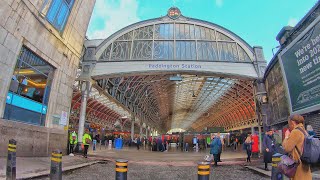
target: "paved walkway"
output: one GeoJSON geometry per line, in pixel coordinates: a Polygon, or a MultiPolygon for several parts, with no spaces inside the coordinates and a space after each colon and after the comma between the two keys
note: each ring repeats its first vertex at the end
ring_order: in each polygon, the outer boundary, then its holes
{"type": "MultiPolygon", "coordinates": [[[[79,155],[73,157],[69,156],[63,156],[62,160],[63,164],[63,171],[66,171],[92,165],[102,161],[109,161],[111,167],[115,166],[113,162],[117,159],[125,159],[129,160],[129,166],[137,167],[141,166],[164,167],[186,167],[184,168],[195,167],[199,161],[203,161],[205,155],[209,154],[209,150],[197,152],[182,152],[179,150],[174,150],[167,152],[154,152],[142,149],[138,150],[135,148],[125,148],[121,150],[102,148],[98,148],[96,152],[90,149],[88,158],[86,159],[79,155]]],[[[47,175],[50,173],[50,157],[17,157],[17,179],[21,179],[47,175]]],[[[269,176],[271,175],[271,171],[264,171],[263,166],[262,159],[252,159],[253,163],[251,164],[245,162],[246,154],[241,151],[233,152],[235,151],[224,151],[221,156],[222,162],[218,163],[224,167],[233,166],[235,165],[243,167],[245,166],[254,171],[269,176]]],[[[6,158],[0,158],[0,179],[5,179],[6,158]]],[[[319,168],[314,168],[313,175],[315,179],[320,178],[320,173],[319,168]]]]}
{"type": "MultiPolygon", "coordinates": [[[[50,174],[50,157],[18,157],[16,160],[17,164],[16,165],[17,179],[22,179],[39,176],[50,174]]],[[[79,156],[73,156],[75,157],[67,156],[63,156],[62,160],[63,164],[62,162],[63,171],[74,169],[90,165],[97,163],[97,161],[92,159],[86,159],[79,156]]],[[[6,176],[6,158],[0,158],[0,179],[4,179],[6,176]]]]}
{"type": "MultiPolygon", "coordinates": [[[[173,150],[166,152],[158,152],[146,150],[142,149],[138,150],[135,148],[126,148],[119,150],[113,149],[111,150],[102,148],[100,151],[99,147],[96,151],[89,151],[89,156],[93,157],[108,158],[113,160],[120,159],[126,159],[132,161],[140,161],[138,162],[144,161],[167,162],[196,162],[203,161],[205,156],[209,154],[209,150],[196,152],[191,151],[187,152],[183,152],[180,150],[173,150]]],[[[245,161],[247,155],[243,152],[224,151],[221,156],[222,161],[226,161],[235,160],[245,161]]]]}
{"type": "MultiPolygon", "coordinates": [[[[139,151],[134,148],[125,148],[121,150],[117,150],[113,149],[111,150],[103,148],[101,149],[98,147],[97,151],[92,151],[92,149],[89,150],[89,156],[87,159],[82,157],[81,155],[71,156],[63,156],[62,161],[63,162],[62,166],[64,171],[70,170],[94,164],[105,160],[114,161],[117,159],[127,159],[131,163],[139,164],[143,165],[170,166],[196,166],[197,162],[203,161],[203,157],[210,151],[202,152],[183,152],[179,151],[161,152],[154,152],[141,149],[139,151]]],[[[17,163],[16,165],[17,169],[17,179],[22,179],[46,175],[50,174],[50,157],[19,157],[16,159],[17,163]]],[[[220,164],[231,164],[238,163],[230,160],[241,159],[237,162],[242,162],[245,157],[245,154],[240,152],[224,152],[221,158],[223,162],[220,164]]],[[[6,172],[6,158],[0,158],[0,179],[5,178],[6,172]]]]}
{"type": "MultiPolygon", "coordinates": [[[[269,171],[264,170],[264,164],[262,163],[258,164],[256,164],[252,166],[250,165],[246,166],[247,168],[257,172],[265,175],[271,177],[271,171],[272,167],[270,162],[268,165],[268,167],[269,171]]],[[[320,179],[320,167],[312,167],[312,172],[313,180],[318,179],[320,179]]],[[[284,179],[290,179],[285,177],[284,179]]]]}

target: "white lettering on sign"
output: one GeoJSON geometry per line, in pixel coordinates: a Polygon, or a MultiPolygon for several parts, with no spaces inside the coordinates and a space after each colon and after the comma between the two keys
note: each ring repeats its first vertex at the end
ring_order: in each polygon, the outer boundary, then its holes
{"type": "Polygon", "coordinates": [[[303,45],[297,49],[294,53],[296,58],[297,66],[298,64],[300,74],[302,74],[308,72],[307,70],[311,68],[315,65],[320,63],[320,55],[319,57],[320,51],[320,34],[319,34],[313,38],[310,39],[308,44],[303,45]]]}
{"type": "Polygon", "coordinates": [[[304,66],[303,67],[298,70],[300,70],[300,74],[301,74],[306,71],[312,67],[312,62],[310,62],[304,66]]]}
{"type": "Polygon", "coordinates": [[[191,64],[148,64],[148,68],[153,69],[201,69],[202,67],[201,65],[191,64]]]}

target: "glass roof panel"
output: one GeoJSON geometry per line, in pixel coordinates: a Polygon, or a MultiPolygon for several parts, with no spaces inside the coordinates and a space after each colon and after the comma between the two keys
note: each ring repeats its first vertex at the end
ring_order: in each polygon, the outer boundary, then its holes
{"type": "Polygon", "coordinates": [[[108,61],[131,60],[145,60],[150,59],[150,55],[154,54],[153,59],[160,60],[190,60],[213,61],[250,61],[248,54],[236,42],[236,41],[216,30],[201,26],[185,23],[162,23],[140,27],[122,35],[119,37],[107,47],[99,58],[99,60],[108,61]],[[148,41],[136,41],[138,40],[150,40],[148,41]],[[131,44],[133,50],[131,53],[131,44]],[[176,43],[173,43],[175,39],[176,43]]]}

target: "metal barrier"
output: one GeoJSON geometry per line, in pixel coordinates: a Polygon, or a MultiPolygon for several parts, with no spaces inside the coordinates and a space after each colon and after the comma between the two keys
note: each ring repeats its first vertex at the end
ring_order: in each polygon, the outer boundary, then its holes
{"type": "Polygon", "coordinates": [[[50,177],[51,180],[62,180],[62,152],[60,150],[56,150],[52,152],[51,160],[50,177]]]}
{"type": "Polygon", "coordinates": [[[198,165],[198,180],[209,180],[210,170],[210,162],[199,162],[198,165]]]}
{"type": "Polygon", "coordinates": [[[120,159],[116,160],[116,175],[115,179],[118,180],[127,180],[128,163],[128,160],[127,160],[120,159]]]}
{"type": "Polygon", "coordinates": [[[10,139],[12,140],[9,140],[8,149],[7,163],[6,174],[6,179],[9,180],[15,180],[16,178],[16,143],[17,143],[14,139],[10,139]]]}
{"type": "Polygon", "coordinates": [[[279,162],[280,162],[282,154],[277,153],[273,155],[272,158],[272,169],[271,180],[283,180],[284,178],[283,174],[279,171],[277,167],[279,162]]]}

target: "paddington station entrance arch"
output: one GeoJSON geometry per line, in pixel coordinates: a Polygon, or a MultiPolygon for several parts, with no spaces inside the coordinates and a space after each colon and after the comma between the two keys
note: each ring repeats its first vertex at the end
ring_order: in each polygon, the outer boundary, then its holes
{"type": "Polygon", "coordinates": [[[109,127],[118,125],[124,130],[131,131],[132,125],[136,124],[143,128],[147,131],[165,133],[172,129],[180,128],[184,130],[200,131],[212,127],[222,127],[228,131],[261,126],[265,112],[260,110],[263,105],[261,100],[265,93],[264,85],[259,82],[263,76],[266,65],[261,47],[252,47],[234,33],[216,24],[188,17],[183,16],[178,8],[171,8],[166,16],[135,23],[124,28],[104,40],[87,40],[82,62],[81,73],[79,77],[73,102],[74,111],[78,113],[80,122],[89,119],[109,127]],[[82,102],[80,106],[81,93],[82,91],[82,102]]]}

